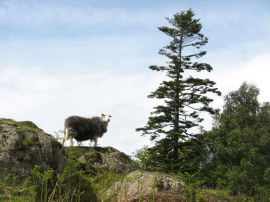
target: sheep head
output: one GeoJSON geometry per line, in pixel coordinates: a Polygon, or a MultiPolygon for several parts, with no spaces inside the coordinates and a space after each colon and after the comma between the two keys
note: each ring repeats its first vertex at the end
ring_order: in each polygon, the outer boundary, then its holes
{"type": "Polygon", "coordinates": [[[106,114],[102,114],[101,117],[102,120],[108,123],[110,121],[111,115],[106,114]]]}

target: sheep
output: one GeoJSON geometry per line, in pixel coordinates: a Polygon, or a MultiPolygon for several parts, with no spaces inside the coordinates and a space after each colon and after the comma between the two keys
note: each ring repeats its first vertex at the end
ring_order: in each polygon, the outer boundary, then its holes
{"type": "Polygon", "coordinates": [[[103,136],[103,134],[107,132],[108,123],[109,123],[111,115],[106,114],[102,114],[101,117],[96,117],[88,118],[77,116],[71,116],[66,119],[64,125],[64,137],[62,142],[63,146],[65,141],[66,140],[70,139],[70,146],[73,146],[73,138],[80,142],[81,141],[85,141],[87,140],[94,141],[94,147],[98,146],[97,145],[97,140],[98,138],[103,136]]]}

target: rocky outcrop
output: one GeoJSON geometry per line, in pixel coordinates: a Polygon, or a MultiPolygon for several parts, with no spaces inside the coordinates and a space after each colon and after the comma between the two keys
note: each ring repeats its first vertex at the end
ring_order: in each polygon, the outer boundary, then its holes
{"type": "Polygon", "coordinates": [[[135,162],[131,160],[129,156],[122,152],[118,150],[111,147],[104,147],[106,148],[98,147],[69,147],[67,149],[71,155],[75,156],[79,162],[83,165],[84,165],[85,170],[87,171],[91,174],[96,174],[100,172],[103,172],[112,171],[119,174],[129,173],[137,169],[138,168],[135,162]]]}
{"type": "Polygon", "coordinates": [[[9,173],[16,175],[16,179],[18,183],[29,177],[34,166],[40,166],[40,170],[44,171],[52,168],[56,175],[64,170],[66,163],[66,158],[68,155],[63,146],[51,135],[47,134],[33,123],[29,121],[17,122],[13,120],[9,119],[0,119],[0,179],[4,179],[3,178],[5,174],[9,173]]]}
{"type": "Polygon", "coordinates": [[[187,201],[184,195],[184,185],[183,181],[177,179],[170,175],[163,173],[157,172],[135,171],[126,176],[123,180],[115,182],[107,191],[107,201],[114,201],[121,202],[123,201],[127,202],[148,201],[154,201],[163,202],[168,201],[168,202],[172,201],[176,201],[181,202],[187,201]]]}
{"type": "MultiPolygon", "coordinates": [[[[1,185],[3,188],[6,184],[2,183],[7,174],[12,174],[15,178],[17,184],[21,184],[27,178],[33,174],[33,168],[38,165],[41,177],[43,180],[43,173],[49,170],[53,170],[53,176],[48,185],[49,196],[57,196],[60,192],[62,197],[68,199],[68,201],[92,201],[90,202],[103,201],[133,202],[140,201],[187,201],[184,196],[184,183],[170,175],[157,172],[138,171],[136,163],[127,155],[111,147],[64,147],[52,136],[46,133],[30,121],[17,122],[9,119],[0,119],[0,201],[3,194],[5,199],[13,200],[14,190],[11,194],[9,191],[14,189],[6,187],[1,192],[1,185]],[[58,193],[53,192],[58,189],[58,193]]],[[[20,196],[20,191],[24,191],[26,195],[31,195],[30,188],[24,187],[15,194],[20,196]]],[[[39,201],[40,197],[44,198],[44,194],[43,190],[37,190],[36,200],[39,201]]],[[[13,181],[9,183],[14,183],[14,178],[9,178],[13,181]]],[[[45,183],[42,179],[40,183],[45,183]]],[[[43,185],[38,187],[42,189],[43,185]]]]}

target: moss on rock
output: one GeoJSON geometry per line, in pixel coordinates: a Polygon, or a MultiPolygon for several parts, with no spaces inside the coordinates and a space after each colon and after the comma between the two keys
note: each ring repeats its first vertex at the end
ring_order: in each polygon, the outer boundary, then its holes
{"type": "Polygon", "coordinates": [[[70,155],[71,155],[79,161],[83,161],[88,167],[94,168],[99,172],[103,172],[112,171],[119,174],[124,173],[128,173],[133,171],[137,169],[137,166],[135,162],[127,155],[111,147],[104,147],[106,148],[98,147],[69,147],[67,148],[66,148],[70,155]]]}

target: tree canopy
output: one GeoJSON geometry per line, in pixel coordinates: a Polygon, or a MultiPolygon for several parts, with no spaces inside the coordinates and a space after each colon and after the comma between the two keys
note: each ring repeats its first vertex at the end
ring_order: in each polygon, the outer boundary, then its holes
{"type": "Polygon", "coordinates": [[[270,136],[270,107],[269,103],[260,104],[258,100],[259,90],[254,84],[243,83],[238,90],[232,92],[225,96],[225,102],[222,113],[215,118],[215,127],[210,131],[202,135],[203,155],[200,157],[201,167],[199,171],[207,186],[214,188],[230,189],[235,194],[241,193],[257,197],[261,202],[265,199],[261,197],[270,197],[270,136]]]}
{"type": "Polygon", "coordinates": [[[260,91],[255,85],[244,82],[239,89],[231,92],[224,97],[224,105],[221,112],[211,107],[214,95],[222,95],[215,86],[215,82],[206,78],[202,78],[200,72],[205,71],[209,72],[213,70],[209,64],[201,62],[207,51],[201,51],[202,47],[207,44],[208,40],[201,32],[202,26],[198,19],[194,18],[195,15],[191,9],[176,14],[171,18],[166,18],[170,26],[164,26],[157,28],[171,39],[170,43],[159,51],[159,54],[167,58],[167,65],[153,65],[148,68],[154,71],[166,73],[166,77],[155,91],[150,93],[149,98],[161,100],[160,104],[154,107],[154,111],[150,114],[146,126],[136,129],[144,135],[149,135],[155,143],[153,147],[146,147],[138,151],[136,156],[139,160],[141,166],[147,170],[156,170],[168,172],[183,173],[187,172],[189,176],[198,176],[198,182],[203,182],[204,187],[227,190],[236,195],[243,194],[254,197],[254,201],[269,201],[270,197],[270,103],[259,103],[258,98],[260,91]],[[202,112],[208,112],[214,116],[213,128],[209,131],[195,130],[203,121],[202,112]]]}
{"type": "Polygon", "coordinates": [[[180,157],[180,148],[183,142],[191,138],[196,138],[196,133],[190,129],[198,126],[204,120],[200,115],[201,112],[207,112],[214,115],[217,111],[210,106],[213,100],[210,96],[210,94],[220,95],[221,94],[215,86],[215,82],[209,79],[197,76],[196,72],[206,71],[211,72],[212,68],[209,64],[201,62],[199,59],[205,55],[206,51],[199,50],[208,42],[208,38],[201,33],[202,25],[198,19],[194,18],[195,14],[192,10],[187,10],[176,14],[171,18],[166,18],[171,27],[165,26],[157,28],[162,32],[168,36],[171,40],[169,44],[160,50],[159,54],[165,56],[168,60],[166,65],[153,65],[149,67],[152,70],[166,72],[167,78],[160,83],[159,87],[147,97],[163,100],[162,104],[154,107],[154,110],[151,114],[145,127],[139,128],[136,131],[141,131],[145,135],[150,135],[152,140],[157,140],[156,144],[156,148],[159,152],[167,160],[162,163],[166,165],[172,164],[174,168],[169,168],[177,171],[180,157]],[[158,141],[157,137],[162,137],[158,141]]]}

